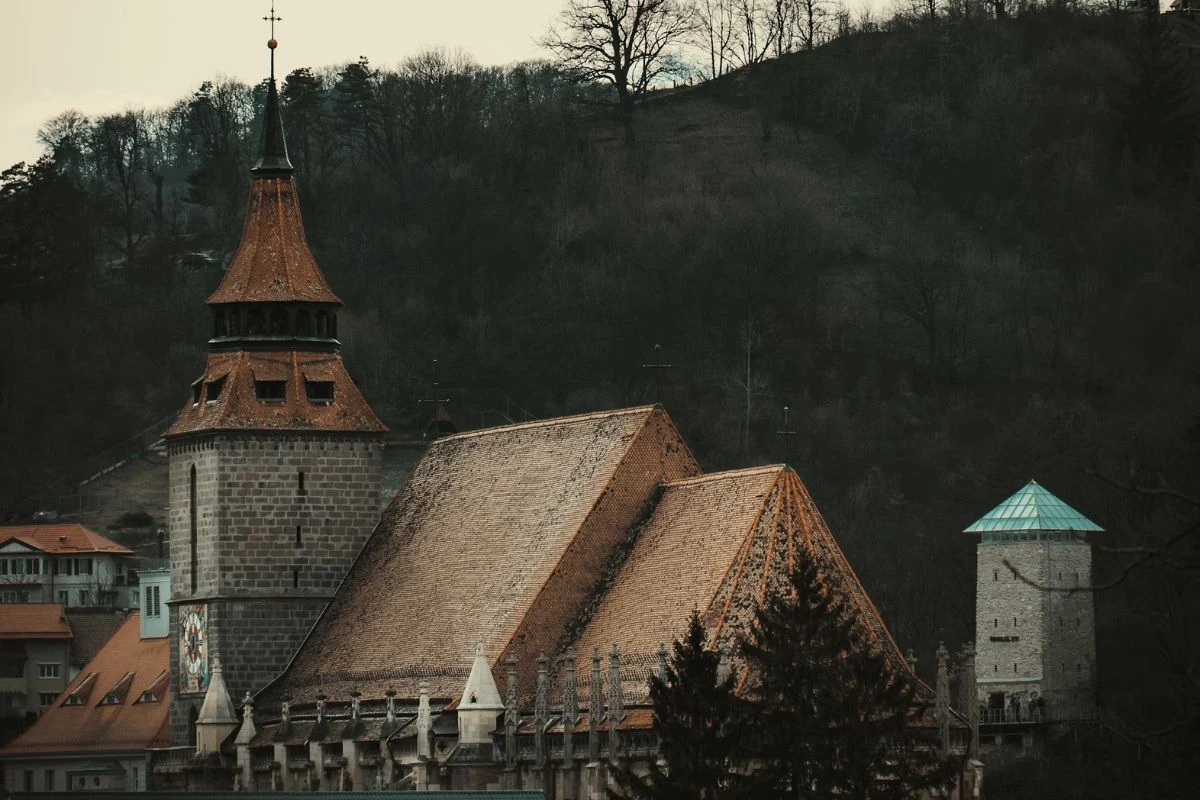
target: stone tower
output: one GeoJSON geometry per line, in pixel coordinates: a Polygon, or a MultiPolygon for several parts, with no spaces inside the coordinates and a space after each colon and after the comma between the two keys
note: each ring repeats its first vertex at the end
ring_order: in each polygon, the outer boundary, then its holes
{"type": "Polygon", "coordinates": [[[272,38],[272,69],[264,116],[261,155],[253,169],[242,240],[216,291],[207,300],[214,322],[204,374],[192,384],[190,397],[169,432],[171,575],[171,735],[174,744],[189,743],[217,653],[228,691],[234,698],[258,690],[284,668],[335,591],[377,520],[384,426],[369,407],[343,365],[337,333],[338,298],[327,284],[308,247],[284,136],[274,75],[272,38]]]}
{"type": "Polygon", "coordinates": [[[1074,588],[1091,586],[1091,546],[1085,534],[1103,530],[1033,480],[964,531],[983,535],[977,550],[976,661],[978,700],[985,709],[983,723],[1010,723],[1048,719],[1069,720],[1090,714],[1094,706],[1095,668],[1095,632],[1093,599],[1091,591],[1070,592],[1074,588]]]}

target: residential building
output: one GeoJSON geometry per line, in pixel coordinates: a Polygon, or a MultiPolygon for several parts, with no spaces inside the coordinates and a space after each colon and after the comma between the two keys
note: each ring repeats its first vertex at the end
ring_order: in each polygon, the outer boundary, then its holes
{"type": "MultiPolygon", "coordinates": [[[[5,787],[22,792],[72,791],[93,792],[112,790],[140,791],[146,789],[150,749],[166,745],[169,702],[167,661],[169,653],[165,606],[161,601],[144,606],[126,618],[116,633],[51,703],[36,723],[0,751],[5,787]]],[[[160,586],[159,597],[164,599],[170,576],[163,570],[156,574],[144,574],[144,583],[160,586]]]]}
{"type": "Polygon", "coordinates": [[[136,585],[131,579],[135,563],[133,551],[75,522],[46,524],[0,526],[0,603],[18,603],[37,602],[56,603],[69,608],[82,607],[131,608],[137,606],[136,585]]]}

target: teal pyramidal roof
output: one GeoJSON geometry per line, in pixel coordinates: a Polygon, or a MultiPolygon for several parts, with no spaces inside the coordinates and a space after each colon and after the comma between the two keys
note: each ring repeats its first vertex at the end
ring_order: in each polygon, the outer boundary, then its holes
{"type": "Polygon", "coordinates": [[[1006,531],[1103,531],[1103,529],[1058,498],[1035,481],[1031,481],[963,531],[969,533],[982,533],[1006,531]]]}

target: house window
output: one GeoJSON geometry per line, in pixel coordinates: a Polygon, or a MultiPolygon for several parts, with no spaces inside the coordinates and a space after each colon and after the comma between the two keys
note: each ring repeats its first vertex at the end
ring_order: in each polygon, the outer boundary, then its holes
{"type": "Polygon", "coordinates": [[[331,381],[306,381],[305,384],[308,401],[315,404],[329,404],[333,402],[334,398],[334,383],[331,381]]]}
{"type": "Polygon", "coordinates": [[[88,590],[79,590],[79,606],[86,606],[90,605],[90,594],[88,590]]]}
{"type": "Polygon", "coordinates": [[[41,565],[42,563],[40,558],[27,558],[25,561],[25,574],[33,575],[37,575],[41,574],[41,565]]]}
{"type": "Polygon", "coordinates": [[[145,586],[145,613],[148,618],[153,618],[161,616],[160,595],[160,587],[156,585],[145,586]]]}
{"type": "MultiPolygon", "coordinates": [[[[16,659],[5,659],[0,661],[0,678],[20,678],[24,677],[24,662],[16,659]]],[[[7,701],[8,695],[2,695],[7,701]]]]}
{"type": "Polygon", "coordinates": [[[47,791],[53,791],[55,787],[55,773],[53,769],[48,769],[44,771],[44,789],[47,791]]]}
{"type": "Polygon", "coordinates": [[[26,792],[33,792],[33,777],[34,773],[33,770],[23,770],[23,790],[26,792]]]}
{"type": "Polygon", "coordinates": [[[39,678],[56,678],[60,677],[60,663],[41,663],[39,666],[39,678]]]}
{"type": "Polygon", "coordinates": [[[45,709],[52,705],[58,694],[51,692],[49,693],[43,692],[39,694],[40,709],[45,709]]]}
{"type": "Polygon", "coordinates": [[[263,402],[272,403],[281,403],[285,401],[286,397],[286,381],[255,381],[255,389],[257,399],[263,402]]]}
{"type": "Polygon", "coordinates": [[[89,557],[85,559],[85,567],[87,575],[94,575],[94,559],[89,557]]]}
{"type": "Polygon", "coordinates": [[[57,594],[59,603],[65,606],[69,606],[69,591],[65,590],[60,590],[57,594]]]}

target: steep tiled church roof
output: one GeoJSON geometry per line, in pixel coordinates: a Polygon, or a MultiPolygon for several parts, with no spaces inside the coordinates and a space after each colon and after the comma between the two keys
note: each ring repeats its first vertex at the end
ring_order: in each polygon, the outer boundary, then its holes
{"type": "Polygon", "coordinates": [[[509,651],[519,657],[522,684],[531,682],[538,651],[552,652],[588,597],[614,551],[651,507],[660,484],[699,474],[699,468],[665,412],[652,406],[480,430],[434,441],[391,504],[333,600],[288,669],[260,696],[260,706],[269,706],[289,694],[298,703],[312,702],[318,691],[340,698],[357,689],[372,698],[394,688],[401,697],[416,698],[419,680],[428,680],[432,697],[454,699],[462,692],[477,644],[494,667],[509,651]]]}
{"type": "Polygon", "coordinates": [[[780,589],[791,566],[799,559],[816,560],[826,581],[833,585],[867,635],[900,669],[907,666],[873,604],[845,559],[796,473],[785,466],[775,466],[713,474],[667,484],[653,514],[645,522],[634,546],[573,646],[578,658],[588,659],[596,648],[606,655],[614,644],[620,649],[623,690],[632,703],[647,700],[647,682],[656,665],[659,643],[668,645],[684,633],[689,616],[694,608],[728,654],[735,655],[734,639],[748,629],[754,610],[768,592],[780,589]]]}
{"type": "Polygon", "coordinates": [[[307,430],[337,432],[383,432],[387,429],[374,413],[347,372],[340,355],[330,353],[235,351],[210,353],[203,377],[196,381],[193,402],[182,410],[166,436],[178,436],[199,431],[228,430],[307,430]],[[284,383],[282,399],[260,399],[256,393],[256,381],[284,383]],[[326,383],[329,394],[315,399],[308,396],[308,382],[326,383]]]}

